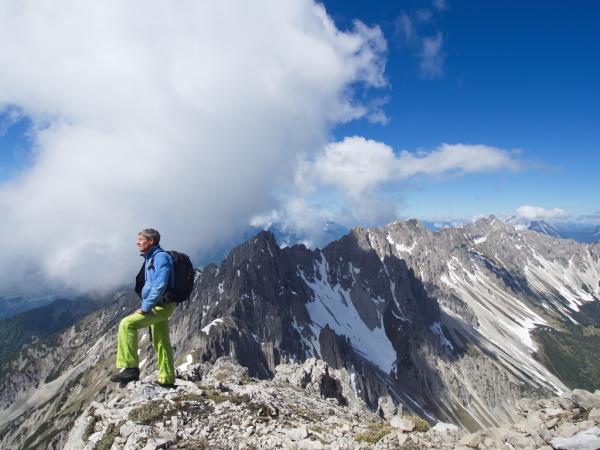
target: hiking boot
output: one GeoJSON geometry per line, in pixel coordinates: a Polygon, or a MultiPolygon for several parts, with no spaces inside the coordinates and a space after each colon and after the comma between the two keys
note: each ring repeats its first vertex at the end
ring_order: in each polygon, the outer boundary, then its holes
{"type": "Polygon", "coordinates": [[[172,389],[176,388],[175,384],[164,383],[157,381],[152,381],[152,384],[165,388],[172,389]]]}
{"type": "Polygon", "coordinates": [[[110,381],[123,383],[127,383],[131,381],[139,381],[139,368],[126,368],[119,372],[120,373],[115,374],[110,377],[110,381]]]}

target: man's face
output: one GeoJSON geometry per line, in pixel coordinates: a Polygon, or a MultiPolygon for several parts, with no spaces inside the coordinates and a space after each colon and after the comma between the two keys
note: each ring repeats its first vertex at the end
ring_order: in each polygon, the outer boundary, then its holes
{"type": "Polygon", "coordinates": [[[140,252],[140,254],[144,255],[148,253],[150,249],[154,246],[154,241],[151,239],[149,239],[142,235],[138,235],[137,238],[137,246],[140,252]]]}

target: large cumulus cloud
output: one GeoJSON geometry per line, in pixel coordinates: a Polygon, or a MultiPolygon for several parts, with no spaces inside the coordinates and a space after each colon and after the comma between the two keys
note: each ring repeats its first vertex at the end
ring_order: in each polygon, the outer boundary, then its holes
{"type": "Polygon", "coordinates": [[[382,114],[353,99],[354,88],[383,87],[386,44],[380,30],[357,22],[351,31],[339,31],[322,6],[309,0],[203,1],[36,1],[6,0],[0,10],[0,40],[5,44],[0,55],[0,109],[16,110],[33,120],[31,164],[20,174],[0,184],[1,292],[7,292],[31,283],[88,290],[114,285],[130,279],[135,260],[135,233],[148,225],[162,230],[166,246],[198,253],[252,215],[271,206],[273,185],[290,172],[295,156],[322,148],[333,125],[365,116],[382,114]]]}

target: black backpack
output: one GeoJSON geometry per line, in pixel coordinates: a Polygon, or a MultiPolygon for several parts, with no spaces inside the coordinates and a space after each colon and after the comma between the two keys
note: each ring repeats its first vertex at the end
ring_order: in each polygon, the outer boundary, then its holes
{"type": "MultiPolygon", "coordinates": [[[[173,298],[178,304],[188,300],[192,292],[194,283],[195,273],[193,266],[189,257],[185,254],[174,251],[168,251],[173,261],[174,278],[173,286],[168,286],[166,298],[173,298]]],[[[136,277],[135,291],[141,299],[142,289],[145,283],[145,261],[136,277]]]]}

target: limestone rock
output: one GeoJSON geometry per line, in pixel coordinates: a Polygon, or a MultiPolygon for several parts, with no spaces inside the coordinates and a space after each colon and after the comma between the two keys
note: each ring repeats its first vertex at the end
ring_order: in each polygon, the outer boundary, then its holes
{"type": "Polygon", "coordinates": [[[475,432],[477,433],[472,433],[465,436],[460,439],[459,443],[466,446],[470,448],[477,448],[481,443],[483,440],[482,434],[479,432],[475,432]]]}
{"type": "Polygon", "coordinates": [[[437,424],[432,427],[432,431],[439,433],[457,432],[461,430],[460,429],[457,425],[449,423],[439,422],[437,424]]]}
{"type": "Polygon", "coordinates": [[[291,439],[289,440],[295,441],[299,441],[307,437],[308,437],[308,431],[306,427],[298,427],[300,428],[291,429],[286,432],[287,437],[291,439]]]}
{"type": "MultiPolygon", "coordinates": [[[[380,396],[378,400],[377,413],[380,417],[384,419],[389,420],[398,413],[398,408],[389,394],[384,396],[380,396]]],[[[401,416],[401,409],[400,414],[401,416]]]]}
{"type": "Polygon", "coordinates": [[[600,397],[597,396],[585,390],[581,389],[574,389],[572,392],[572,398],[575,403],[579,406],[589,411],[595,408],[600,408],[600,397]]]}
{"type": "Polygon", "coordinates": [[[577,450],[596,450],[600,448],[600,428],[595,427],[576,434],[570,437],[559,437],[552,440],[551,444],[554,449],[577,450]]]}
{"type": "Polygon", "coordinates": [[[564,438],[573,436],[578,431],[577,426],[572,423],[568,422],[565,422],[558,426],[555,431],[559,436],[564,437],[564,438]]]}
{"type": "Polygon", "coordinates": [[[415,423],[411,420],[409,419],[405,419],[399,416],[393,416],[390,421],[390,425],[400,430],[400,431],[404,431],[408,432],[413,431],[415,427],[415,423]]]}
{"type": "Polygon", "coordinates": [[[590,412],[588,418],[590,419],[588,420],[593,420],[597,422],[600,422],[600,408],[593,408],[590,412]]]}

